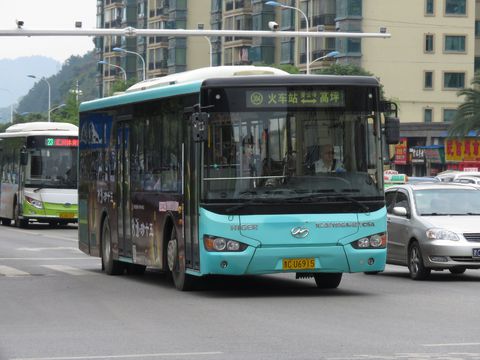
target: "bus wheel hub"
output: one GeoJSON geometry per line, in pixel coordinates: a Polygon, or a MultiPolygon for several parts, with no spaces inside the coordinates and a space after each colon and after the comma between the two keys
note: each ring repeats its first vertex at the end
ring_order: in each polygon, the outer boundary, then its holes
{"type": "Polygon", "coordinates": [[[167,259],[168,267],[170,271],[174,271],[176,259],[177,257],[177,246],[176,239],[172,239],[168,242],[167,249],[167,259]]]}

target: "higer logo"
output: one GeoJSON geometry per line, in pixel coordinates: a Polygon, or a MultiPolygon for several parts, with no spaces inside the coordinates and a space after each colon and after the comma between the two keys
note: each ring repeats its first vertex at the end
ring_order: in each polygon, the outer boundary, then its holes
{"type": "Polygon", "coordinates": [[[309,235],[309,230],[306,228],[302,226],[298,227],[295,227],[291,229],[291,234],[296,238],[304,238],[309,235]]]}

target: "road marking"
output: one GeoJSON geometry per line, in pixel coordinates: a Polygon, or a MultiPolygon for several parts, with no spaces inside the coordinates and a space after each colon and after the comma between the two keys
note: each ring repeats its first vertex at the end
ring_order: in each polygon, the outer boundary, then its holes
{"type": "Polygon", "coordinates": [[[453,343],[435,344],[422,344],[423,346],[428,347],[442,347],[461,346],[479,346],[480,344],[479,342],[473,342],[471,343],[453,343]]]}
{"type": "Polygon", "coordinates": [[[12,358],[9,360],[81,360],[104,359],[118,359],[139,358],[154,357],[168,357],[191,356],[200,356],[219,355],[224,354],[221,352],[194,352],[190,353],[167,353],[145,354],[140,354],[118,355],[89,356],[62,357],[53,357],[31,358],[12,358]]]}
{"type": "Polygon", "coordinates": [[[21,247],[23,248],[18,248],[15,250],[22,251],[29,251],[36,252],[54,250],[70,250],[76,252],[81,252],[78,248],[74,247],[49,247],[37,248],[25,247],[21,247]]]}
{"type": "Polygon", "coordinates": [[[8,277],[25,276],[30,275],[29,273],[18,270],[18,269],[3,265],[0,265],[0,275],[2,275],[8,277]]]}
{"type": "Polygon", "coordinates": [[[69,260],[94,260],[98,261],[101,260],[97,257],[53,257],[45,258],[37,257],[31,258],[20,257],[16,258],[0,258],[0,262],[2,260],[13,260],[18,261],[22,260],[33,261],[44,261],[69,260]]]}
{"type": "Polygon", "coordinates": [[[43,267],[67,274],[76,276],[87,275],[96,275],[96,273],[89,271],[64,265],[42,265],[42,267],[43,267]]]}

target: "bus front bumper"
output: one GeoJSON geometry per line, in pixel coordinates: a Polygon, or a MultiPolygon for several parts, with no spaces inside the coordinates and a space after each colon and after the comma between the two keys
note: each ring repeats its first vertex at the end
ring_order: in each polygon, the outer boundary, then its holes
{"type": "Polygon", "coordinates": [[[201,266],[201,275],[213,274],[222,275],[243,275],[266,274],[289,272],[324,272],[343,273],[366,272],[380,272],[384,270],[386,258],[386,249],[355,249],[349,245],[325,246],[295,248],[285,247],[256,248],[249,246],[244,252],[212,252],[202,251],[201,266]],[[283,259],[313,259],[315,263],[314,269],[283,269],[283,259]]]}

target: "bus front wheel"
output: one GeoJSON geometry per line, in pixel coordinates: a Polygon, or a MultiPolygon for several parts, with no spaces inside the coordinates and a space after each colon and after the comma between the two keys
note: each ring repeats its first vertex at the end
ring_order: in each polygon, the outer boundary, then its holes
{"type": "Polygon", "coordinates": [[[24,219],[20,219],[19,215],[20,213],[18,202],[15,202],[14,211],[14,224],[15,226],[20,228],[24,228],[28,227],[28,220],[24,219]]]}
{"type": "Polygon", "coordinates": [[[178,241],[175,228],[173,228],[171,234],[170,238],[167,244],[167,260],[168,268],[171,273],[174,285],[178,290],[183,291],[188,291],[192,289],[194,284],[194,280],[193,276],[186,273],[185,270],[185,257],[180,257],[178,247],[178,241]]]}
{"type": "Polygon", "coordinates": [[[342,277],[342,273],[318,273],[314,274],[314,279],[318,288],[325,289],[333,289],[338,287],[341,281],[342,277]]]}
{"type": "Polygon", "coordinates": [[[122,263],[113,259],[113,255],[111,239],[111,234],[108,219],[105,219],[102,228],[102,255],[101,253],[102,261],[102,267],[108,275],[119,275],[124,273],[124,267],[122,263]]]}

